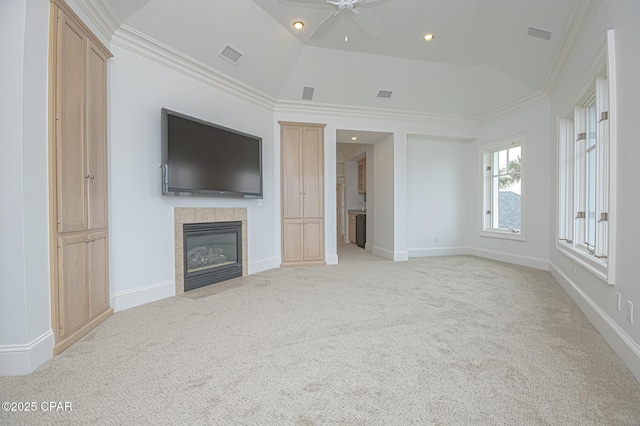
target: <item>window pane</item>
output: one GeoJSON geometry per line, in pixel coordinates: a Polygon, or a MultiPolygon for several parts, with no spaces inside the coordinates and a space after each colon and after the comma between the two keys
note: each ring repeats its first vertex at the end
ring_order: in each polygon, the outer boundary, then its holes
{"type": "Polygon", "coordinates": [[[503,151],[498,151],[497,153],[499,160],[498,167],[500,174],[503,174],[507,167],[507,151],[505,150],[501,150],[503,151]]]}
{"type": "Polygon", "coordinates": [[[522,149],[520,145],[515,145],[516,141],[505,141],[503,148],[495,151],[486,151],[486,165],[492,168],[486,176],[485,185],[485,208],[483,212],[484,217],[483,221],[485,230],[497,230],[505,232],[521,233],[521,157],[522,149]]]}
{"type": "Polygon", "coordinates": [[[519,231],[521,228],[521,195],[509,190],[500,190],[498,193],[498,210],[497,214],[498,222],[498,228],[519,231]]]}
{"type": "Polygon", "coordinates": [[[586,224],[585,241],[592,249],[595,245],[596,217],[596,150],[587,151],[586,172],[586,224]]]}
{"type": "Polygon", "coordinates": [[[520,159],[521,148],[519,146],[512,148],[503,150],[498,152],[501,166],[500,172],[500,176],[493,178],[498,180],[493,185],[495,189],[497,182],[498,192],[493,196],[496,197],[494,205],[494,227],[499,229],[519,231],[521,228],[521,201],[520,168],[521,164],[520,159]]]}
{"type": "Polygon", "coordinates": [[[595,103],[588,107],[587,114],[587,148],[593,147],[596,143],[596,136],[597,118],[596,107],[595,103]]]}

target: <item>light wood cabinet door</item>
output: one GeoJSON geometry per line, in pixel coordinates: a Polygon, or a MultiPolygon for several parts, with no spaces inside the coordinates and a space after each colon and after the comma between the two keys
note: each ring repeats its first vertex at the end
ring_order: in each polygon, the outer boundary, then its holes
{"type": "Polygon", "coordinates": [[[283,262],[299,262],[305,260],[304,253],[304,235],[303,231],[304,223],[303,219],[285,219],[283,222],[283,262]]]}
{"type": "Polygon", "coordinates": [[[320,261],[324,260],[324,223],[323,219],[305,219],[303,227],[303,236],[304,260],[309,261],[320,261]]]}
{"type": "Polygon", "coordinates": [[[87,270],[88,278],[87,283],[89,316],[94,317],[99,314],[110,308],[109,299],[108,259],[108,236],[107,232],[89,233],[87,247],[87,270]]]}
{"type": "Polygon", "coordinates": [[[64,337],[79,328],[88,320],[89,316],[87,282],[87,247],[89,240],[86,234],[58,238],[58,258],[59,286],[58,299],[59,331],[60,337],[64,337]]]}
{"type": "Polygon", "coordinates": [[[87,174],[89,174],[87,191],[88,207],[88,229],[103,229],[108,227],[107,189],[107,154],[106,131],[106,62],[108,58],[88,40],[87,47],[87,88],[86,111],[87,115],[86,150],[87,174]]]}
{"type": "Polygon", "coordinates": [[[322,136],[323,132],[323,128],[303,128],[304,135],[302,143],[303,165],[303,179],[304,209],[303,213],[305,218],[323,218],[324,214],[324,178],[323,147],[324,145],[322,136]]]}
{"type": "Polygon", "coordinates": [[[57,232],[66,232],[87,229],[87,222],[86,184],[89,176],[86,170],[84,134],[85,110],[84,106],[85,58],[86,40],[81,29],[61,11],[59,10],[56,39],[59,58],[56,71],[56,147],[57,192],[57,232]]]}
{"type": "Polygon", "coordinates": [[[282,205],[283,209],[282,214],[284,219],[297,218],[303,217],[303,199],[302,160],[302,128],[297,126],[283,126],[281,130],[281,146],[282,154],[281,158],[282,180],[282,205]]]}

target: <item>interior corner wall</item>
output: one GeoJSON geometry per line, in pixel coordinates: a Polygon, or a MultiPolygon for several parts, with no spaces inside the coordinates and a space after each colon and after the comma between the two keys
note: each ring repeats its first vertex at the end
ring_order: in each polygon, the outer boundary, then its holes
{"type": "Polygon", "coordinates": [[[394,255],[393,260],[398,261],[404,261],[408,260],[407,244],[407,234],[408,230],[407,223],[407,169],[408,165],[407,150],[407,132],[398,132],[393,135],[393,145],[394,149],[393,156],[394,172],[393,183],[394,217],[398,219],[394,221],[394,255]]]}
{"type": "Polygon", "coordinates": [[[471,183],[472,158],[471,153],[474,149],[473,143],[409,134],[407,152],[408,165],[407,192],[407,240],[408,252],[411,257],[458,254],[466,253],[468,229],[467,225],[469,212],[474,210],[470,208],[469,197],[473,191],[471,183]]]}
{"type": "Polygon", "coordinates": [[[110,122],[109,133],[110,251],[111,293],[113,299],[126,298],[137,292],[149,301],[173,294],[175,282],[174,241],[174,207],[246,207],[248,216],[248,242],[249,274],[279,266],[279,254],[274,253],[276,206],[279,202],[275,195],[274,121],[273,112],[229,94],[118,46],[111,46],[114,56],[110,62],[110,122]],[[234,198],[170,197],[161,195],[161,108],[166,108],[250,134],[262,137],[263,165],[263,204],[260,208],[255,200],[234,198]]]}
{"type": "Polygon", "coordinates": [[[53,337],[51,330],[49,274],[48,191],[48,126],[47,115],[49,2],[33,0],[17,0],[0,3],[0,46],[4,56],[0,67],[3,77],[0,81],[0,114],[3,132],[3,153],[0,157],[0,179],[4,182],[3,201],[0,205],[0,224],[2,237],[0,241],[0,283],[0,345],[0,374],[25,374],[31,372],[52,355],[53,337]]]}
{"type": "Polygon", "coordinates": [[[3,77],[0,81],[0,114],[2,118],[3,138],[3,152],[0,158],[0,179],[4,182],[11,183],[4,188],[3,201],[0,205],[0,225],[2,229],[2,237],[0,241],[0,279],[4,283],[0,287],[0,345],[23,344],[27,342],[27,325],[25,281],[26,260],[24,244],[23,155],[24,151],[23,104],[25,40],[26,12],[26,0],[0,3],[0,46],[2,46],[3,60],[0,64],[3,77]]]}
{"type": "Polygon", "coordinates": [[[349,160],[344,162],[345,168],[345,174],[346,208],[348,210],[360,209],[361,205],[357,203],[363,199],[362,195],[358,194],[358,165],[356,161],[349,160]]]}
{"type": "Polygon", "coordinates": [[[551,145],[550,102],[549,101],[488,124],[482,128],[481,137],[470,145],[472,160],[472,177],[469,191],[471,204],[468,217],[469,241],[470,253],[480,256],[546,270],[548,266],[549,252],[548,242],[550,231],[550,203],[553,196],[549,191],[551,174],[555,167],[551,161],[551,145]],[[522,133],[526,139],[523,160],[523,212],[526,241],[510,240],[480,236],[482,212],[483,174],[482,169],[482,145],[522,133]]]}
{"type": "Polygon", "coordinates": [[[372,250],[374,254],[390,259],[394,258],[394,232],[395,228],[394,211],[394,143],[393,136],[390,136],[385,139],[374,144],[374,166],[375,172],[373,180],[374,184],[374,192],[375,202],[373,211],[374,223],[374,238],[372,250]]]}

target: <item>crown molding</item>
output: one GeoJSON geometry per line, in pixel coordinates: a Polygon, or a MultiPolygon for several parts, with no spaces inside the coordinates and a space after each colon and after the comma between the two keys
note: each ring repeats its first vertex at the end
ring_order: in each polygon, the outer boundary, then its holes
{"type": "Polygon", "coordinates": [[[197,80],[262,107],[273,110],[276,99],[193,58],[140,32],[123,24],[115,33],[112,38],[112,43],[137,54],[197,80]]]}
{"type": "Polygon", "coordinates": [[[468,126],[477,126],[481,123],[477,118],[473,117],[429,113],[416,111],[385,109],[380,108],[346,105],[284,100],[278,100],[275,106],[274,112],[279,113],[286,113],[311,114],[365,118],[396,120],[419,122],[442,123],[454,124],[468,126]]]}
{"type": "Polygon", "coordinates": [[[595,16],[602,0],[580,0],[577,4],[573,14],[570,27],[562,43],[561,48],[556,56],[543,91],[550,96],[554,94],[560,81],[576,52],[576,48],[580,40],[595,16]]]}
{"type": "Polygon", "coordinates": [[[105,37],[110,40],[118,28],[122,27],[122,23],[108,3],[104,0],[75,0],[75,2],[96,26],[105,37]]]}
{"type": "Polygon", "coordinates": [[[480,117],[480,121],[481,125],[486,125],[515,114],[535,107],[549,101],[551,99],[545,93],[537,92],[533,94],[506,106],[497,109],[490,113],[484,115],[480,117]]]}

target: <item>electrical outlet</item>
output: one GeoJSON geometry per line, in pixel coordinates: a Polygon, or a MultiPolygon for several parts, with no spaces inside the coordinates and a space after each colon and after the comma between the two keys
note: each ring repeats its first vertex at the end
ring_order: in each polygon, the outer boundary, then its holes
{"type": "Polygon", "coordinates": [[[633,304],[632,302],[628,300],[627,303],[627,319],[629,322],[629,323],[633,324],[633,304]]]}
{"type": "Polygon", "coordinates": [[[257,205],[258,207],[262,207],[263,205],[263,199],[257,199],[257,205]]]}
{"type": "Polygon", "coordinates": [[[618,292],[616,292],[617,302],[617,311],[620,312],[621,310],[621,294],[618,292]]]}

